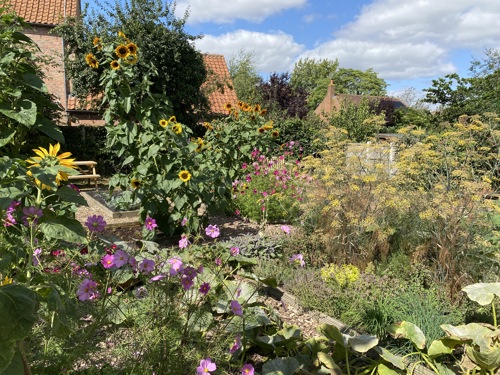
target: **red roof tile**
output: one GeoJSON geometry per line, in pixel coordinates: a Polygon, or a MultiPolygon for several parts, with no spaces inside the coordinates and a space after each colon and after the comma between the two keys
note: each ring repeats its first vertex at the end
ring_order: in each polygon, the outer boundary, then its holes
{"type": "MultiPolygon", "coordinates": [[[[216,83],[208,95],[208,99],[210,103],[211,112],[214,114],[226,114],[225,104],[228,103],[235,105],[238,100],[236,95],[225,59],[223,55],[205,54],[203,56],[208,78],[210,79],[211,76],[216,78],[216,83]]],[[[205,86],[210,84],[210,82],[205,82],[205,86]]]]}
{"type": "Polygon", "coordinates": [[[27,23],[36,24],[57,25],[63,20],[65,16],[72,17],[77,17],[80,13],[80,0],[9,0],[12,9],[20,16],[24,18],[27,23]]]}

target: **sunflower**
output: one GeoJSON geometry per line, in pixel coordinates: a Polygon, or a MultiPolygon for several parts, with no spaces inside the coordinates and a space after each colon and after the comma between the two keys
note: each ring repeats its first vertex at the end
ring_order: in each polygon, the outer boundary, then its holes
{"type": "Polygon", "coordinates": [[[191,175],[189,171],[185,170],[182,170],[178,175],[182,182],[188,182],[191,178],[192,175],[191,175]]]}
{"type": "MultiPolygon", "coordinates": [[[[29,168],[35,167],[39,168],[62,167],[74,169],[77,167],[73,163],[75,159],[70,157],[72,153],[67,152],[57,155],[60,149],[60,144],[58,143],[54,145],[49,144],[49,150],[41,147],[32,151],[37,155],[26,160],[31,165],[29,168]]],[[[59,185],[61,181],[68,181],[68,174],[59,168],[55,180],[56,184],[59,185]]],[[[37,179],[35,179],[35,183],[42,188],[51,189],[50,187],[43,184],[37,179]]],[[[28,171],[28,175],[32,175],[32,171],[28,171]]]]}
{"type": "Polygon", "coordinates": [[[167,127],[168,123],[168,121],[164,119],[162,119],[159,121],[159,125],[164,128],[167,127]]]}
{"type": "Polygon", "coordinates": [[[129,55],[129,51],[126,45],[125,45],[122,44],[117,47],[116,47],[115,51],[116,55],[120,58],[125,58],[129,55]]]}
{"type": "Polygon", "coordinates": [[[93,40],[93,45],[99,50],[101,50],[102,49],[101,40],[99,37],[95,37],[93,40]]]}
{"type": "Polygon", "coordinates": [[[111,68],[114,70],[118,70],[120,67],[120,65],[117,60],[113,60],[110,64],[111,68]]]}
{"type": "Polygon", "coordinates": [[[119,37],[123,37],[121,38],[127,39],[126,35],[121,31],[119,31],[118,34],[119,37]]]}
{"type": "Polygon", "coordinates": [[[261,112],[261,107],[258,103],[256,106],[255,104],[253,111],[256,112],[261,112]]]}
{"type": "Polygon", "coordinates": [[[251,106],[247,103],[243,103],[242,108],[242,110],[246,112],[250,110],[251,108],[251,106]]]}
{"type": "Polygon", "coordinates": [[[241,110],[243,106],[243,102],[240,100],[238,100],[237,105],[241,110]]]}
{"type": "Polygon", "coordinates": [[[172,131],[176,134],[181,134],[182,132],[182,128],[181,124],[177,123],[175,123],[172,127],[172,131]]]}
{"type": "Polygon", "coordinates": [[[196,141],[195,141],[198,145],[198,147],[194,150],[197,152],[201,152],[204,145],[204,142],[202,138],[198,137],[196,141]]]}
{"type": "Polygon", "coordinates": [[[135,189],[140,187],[141,185],[141,181],[137,179],[132,179],[130,183],[133,188],[135,189]]]}
{"type": "Polygon", "coordinates": [[[130,54],[126,57],[125,61],[129,64],[133,65],[137,63],[138,59],[137,55],[130,55],[130,54]]]}
{"type": "Polygon", "coordinates": [[[96,67],[97,69],[99,64],[98,62],[94,55],[92,53],[88,53],[85,58],[86,59],[86,63],[91,67],[96,69],[96,67]]]}
{"type": "Polygon", "coordinates": [[[258,128],[258,130],[259,133],[264,133],[265,131],[266,130],[262,127],[258,128]]]}
{"type": "Polygon", "coordinates": [[[224,107],[228,112],[231,112],[232,108],[231,102],[230,104],[229,102],[225,104],[224,107]]]}
{"type": "Polygon", "coordinates": [[[170,123],[176,124],[177,122],[176,118],[175,116],[171,116],[168,121],[170,123]]]}
{"type": "Polygon", "coordinates": [[[136,44],[134,43],[130,43],[126,45],[127,49],[128,49],[128,53],[131,55],[136,55],[138,50],[138,48],[136,44]]]}
{"type": "Polygon", "coordinates": [[[279,132],[275,130],[276,131],[274,131],[271,133],[272,137],[278,137],[279,133],[279,132]]]}
{"type": "Polygon", "coordinates": [[[212,125],[210,125],[212,124],[208,122],[204,122],[203,125],[207,130],[212,130],[214,129],[212,125]]]}
{"type": "Polygon", "coordinates": [[[260,113],[261,117],[262,116],[266,115],[267,111],[267,109],[262,109],[260,113]]]}

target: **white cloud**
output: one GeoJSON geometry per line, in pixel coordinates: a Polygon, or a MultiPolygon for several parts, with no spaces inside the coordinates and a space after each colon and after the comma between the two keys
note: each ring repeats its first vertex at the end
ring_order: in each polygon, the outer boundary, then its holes
{"type": "Polygon", "coordinates": [[[182,0],[177,3],[177,13],[182,16],[186,10],[189,10],[190,15],[188,19],[188,23],[212,22],[219,23],[231,23],[238,19],[256,22],[260,22],[272,15],[287,9],[300,7],[306,4],[308,0],[276,0],[272,1],[266,0],[182,0]]]}
{"type": "Polygon", "coordinates": [[[278,32],[273,34],[268,33],[254,32],[243,30],[233,32],[217,36],[209,35],[205,35],[203,39],[196,41],[196,46],[202,53],[210,53],[223,54],[228,62],[231,56],[237,56],[239,51],[243,49],[249,52],[253,52],[258,70],[263,73],[267,73],[287,71],[295,60],[296,56],[303,52],[304,46],[299,44],[294,41],[292,36],[282,32],[278,32]]]}

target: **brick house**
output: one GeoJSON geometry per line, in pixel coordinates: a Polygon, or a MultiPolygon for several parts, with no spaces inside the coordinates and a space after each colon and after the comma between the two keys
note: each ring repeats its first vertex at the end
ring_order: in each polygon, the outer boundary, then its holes
{"type": "MultiPolygon", "coordinates": [[[[70,94],[70,83],[66,77],[63,60],[64,40],[52,32],[55,26],[63,22],[68,17],[79,17],[81,13],[81,7],[80,0],[9,0],[12,9],[31,26],[24,31],[39,47],[43,54],[53,59],[52,64],[43,67],[46,78],[45,82],[49,91],[64,108],[63,125],[103,125],[104,123],[99,113],[91,109],[91,104],[82,105],[70,94]]],[[[203,85],[210,104],[210,115],[215,116],[225,114],[224,105],[228,102],[234,105],[237,101],[236,93],[233,88],[228,68],[224,56],[205,54],[204,60],[208,73],[207,82],[203,85]]]]}

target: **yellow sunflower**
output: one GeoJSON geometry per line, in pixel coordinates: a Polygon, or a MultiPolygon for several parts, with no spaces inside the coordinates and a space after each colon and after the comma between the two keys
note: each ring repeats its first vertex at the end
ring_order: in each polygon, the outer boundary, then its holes
{"type": "Polygon", "coordinates": [[[86,59],[86,63],[91,67],[95,69],[98,68],[99,63],[98,62],[94,55],[92,53],[88,53],[85,58],[86,59]]]}
{"type": "Polygon", "coordinates": [[[207,130],[212,130],[214,129],[212,125],[210,125],[212,124],[208,122],[204,122],[203,125],[207,130]]]}
{"type": "Polygon", "coordinates": [[[118,70],[120,67],[120,65],[118,61],[117,60],[113,60],[110,64],[111,68],[114,70],[118,70]]]}
{"type": "Polygon", "coordinates": [[[261,112],[261,107],[258,103],[257,105],[255,105],[253,110],[255,111],[253,112],[261,112]]]}
{"type": "MultiPolygon", "coordinates": [[[[73,163],[75,159],[70,157],[72,153],[67,152],[57,155],[60,149],[60,144],[58,143],[54,145],[49,144],[49,150],[42,147],[32,150],[36,155],[25,161],[30,164],[29,168],[35,167],[39,168],[52,167],[64,167],[73,169],[77,169],[73,163]]],[[[55,182],[59,186],[61,181],[68,181],[68,174],[60,169],[56,176],[55,182]]],[[[37,179],[35,179],[35,183],[43,189],[45,188],[49,190],[52,188],[43,184],[37,179]]],[[[28,175],[32,177],[32,172],[28,170],[28,175]]]]}
{"type": "Polygon", "coordinates": [[[116,47],[115,51],[116,55],[120,58],[125,58],[129,55],[129,51],[126,45],[125,45],[122,44],[117,47],[116,47]]]}
{"type": "Polygon", "coordinates": [[[177,123],[177,121],[175,116],[171,116],[168,121],[169,123],[173,123],[173,124],[177,123]]]}
{"type": "Polygon", "coordinates": [[[141,181],[137,179],[132,179],[130,185],[131,183],[131,186],[135,189],[140,187],[141,185],[141,181]]]}
{"type": "Polygon", "coordinates": [[[267,109],[262,109],[260,113],[261,116],[263,116],[267,113],[267,109]]]}
{"type": "Polygon", "coordinates": [[[101,40],[99,37],[95,37],[93,40],[93,45],[99,50],[101,50],[102,49],[101,40]]]}
{"type": "Polygon", "coordinates": [[[242,108],[244,103],[240,100],[238,100],[237,105],[241,110],[242,108]]]}
{"type": "Polygon", "coordinates": [[[242,110],[246,112],[250,110],[251,110],[251,106],[247,103],[243,103],[242,108],[242,110]]]}
{"type": "Polygon", "coordinates": [[[121,31],[119,31],[118,34],[119,37],[123,37],[121,38],[127,39],[126,35],[121,31]]]}
{"type": "Polygon", "coordinates": [[[172,131],[176,134],[181,134],[182,132],[182,128],[181,124],[177,123],[175,123],[172,127],[172,131]]]}
{"type": "Polygon", "coordinates": [[[271,133],[272,137],[278,137],[279,133],[279,132],[275,130],[276,131],[274,131],[271,133]]]}
{"type": "Polygon", "coordinates": [[[164,119],[162,119],[159,121],[159,125],[163,127],[163,128],[167,127],[168,123],[168,121],[164,119]]]}
{"type": "Polygon", "coordinates": [[[182,170],[178,175],[180,179],[184,182],[188,182],[191,178],[192,175],[191,175],[189,171],[186,170],[182,170]]]}
{"type": "Polygon", "coordinates": [[[232,108],[231,102],[230,104],[229,102],[225,104],[224,107],[228,112],[231,112],[232,108]]]}
{"type": "Polygon", "coordinates": [[[262,127],[258,128],[258,130],[259,133],[264,133],[265,131],[266,130],[262,127]]]}
{"type": "Polygon", "coordinates": [[[138,50],[138,48],[136,44],[134,43],[128,43],[126,47],[127,47],[129,55],[136,55],[138,50]]]}
{"type": "Polygon", "coordinates": [[[198,147],[194,150],[197,152],[201,152],[204,146],[204,142],[202,138],[198,137],[196,141],[195,141],[198,145],[198,147]]]}

